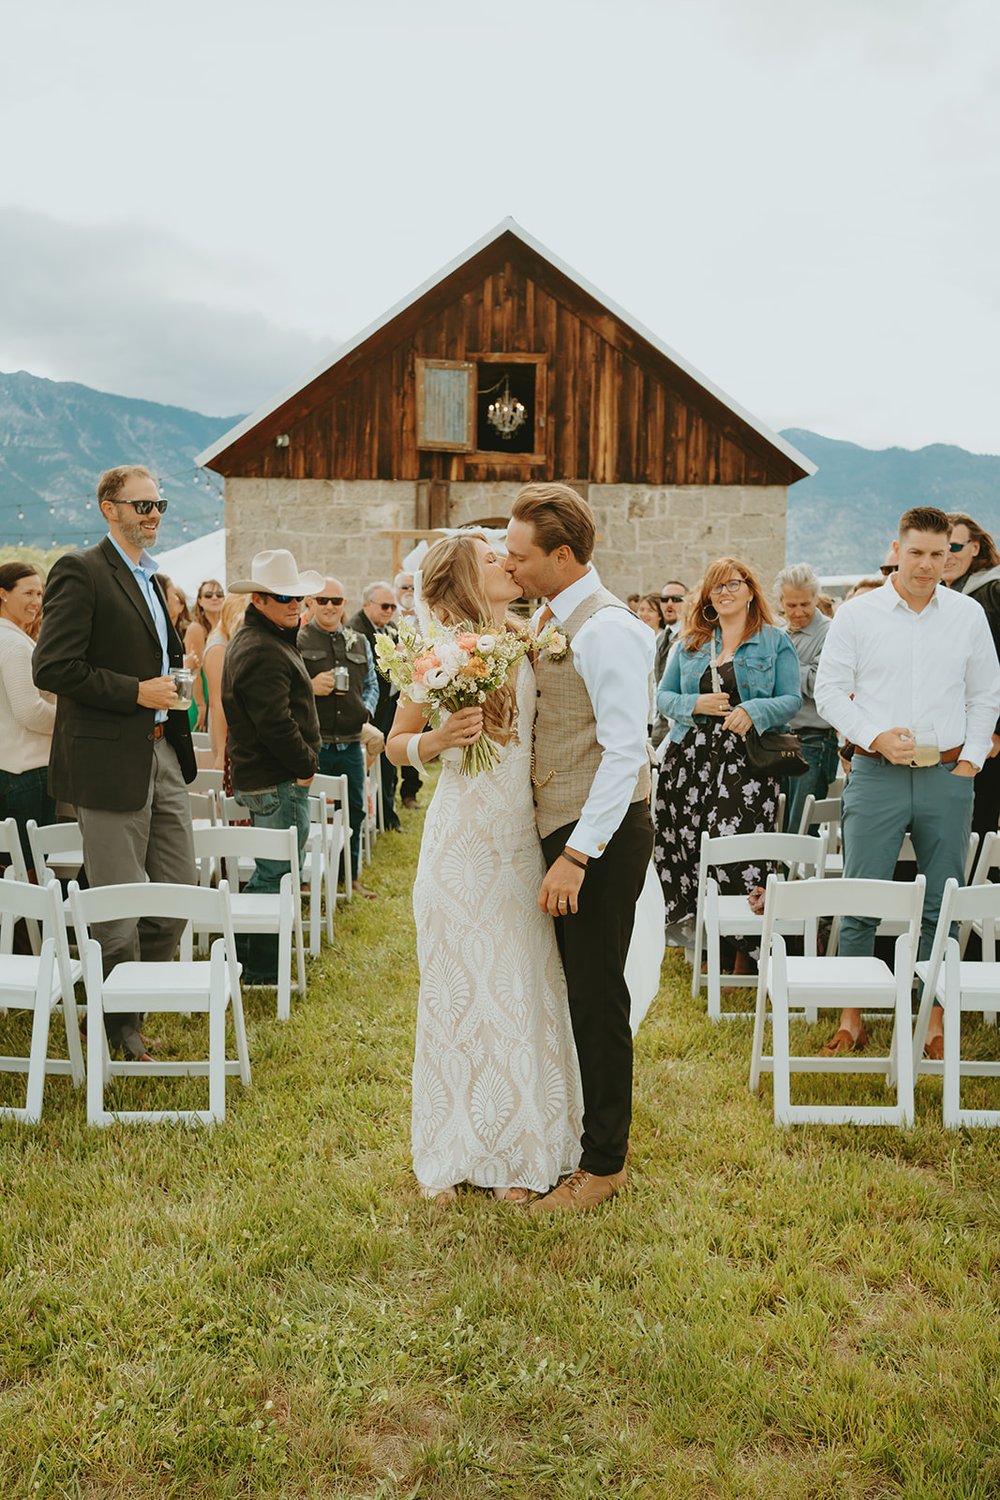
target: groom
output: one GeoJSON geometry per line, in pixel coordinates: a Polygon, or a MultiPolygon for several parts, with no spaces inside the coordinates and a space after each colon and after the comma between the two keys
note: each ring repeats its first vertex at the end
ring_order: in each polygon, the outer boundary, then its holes
{"type": "Polygon", "coordinates": [[[582,498],[566,485],[533,483],[518,491],[507,533],[507,570],[525,594],[548,600],[536,619],[537,630],[552,621],[569,643],[565,655],[542,648],[536,660],[537,704],[531,761],[536,817],[548,871],[539,893],[539,906],[553,917],[567,981],[570,1012],[581,1071],[584,1107],[581,1162],[577,1171],[532,1206],[533,1211],[583,1210],[596,1206],[623,1187],[631,1116],[632,1058],[629,991],[623,974],[636,910],[652,848],[647,723],[655,643],[652,634],[618,597],[604,589],[591,562],[595,532],[593,512],[582,498]]]}

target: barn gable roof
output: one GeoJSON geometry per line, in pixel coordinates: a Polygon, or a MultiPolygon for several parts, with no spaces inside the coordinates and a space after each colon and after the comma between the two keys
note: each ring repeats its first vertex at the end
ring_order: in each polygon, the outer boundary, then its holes
{"type": "Polygon", "coordinates": [[[197,465],[210,467],[262,424],[270,426],[287,411],[289,420],[301,415],[315,389],[316,400],[322,397],[321,384],[347,364],[355,369],[366,352],[365,346],[381,347],[396,325],[409,324],[418,305],[451,279],[470,269],[470,264],[489,254],[504,237],[511,237],[635,337],[672,366],[685,379],[726,410],[732,420],[781,455],[801,472],[794,478],[805,477],[815,472],[816,466],[804,454],[741,406],[679,354],[579,275],[521,227],[513,218],[507,218],[351,339],[336,348],[334,355],[243,419],[197,456],[197,465]]]}

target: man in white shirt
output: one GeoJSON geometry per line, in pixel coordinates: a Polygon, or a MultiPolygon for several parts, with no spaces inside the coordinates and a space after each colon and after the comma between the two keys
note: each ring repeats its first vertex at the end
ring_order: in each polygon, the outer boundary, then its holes
{"type": "Polygon", "coordinates": [[[537,823],[548,870],[539,893],[539,905],[556,919],[556,933],[566,975],[570,1013],[580,1065],[584,1107],[580,1168],[531,1208],[537,1212],[589,1209],[623,1187],[631,1116],[632,1058],[629,991],[623,974],[639,896],[652,849],[646,728],[655,638],[617,596],[604,589],[590,561],[595,533],[592,511],[575,491],[561,484],[531,484],[519,491],[508,529],[506,567],[526,595],[548,600],[535,622],[559,632],[540,635],[536,657],[537,709],[533,735],[532,772],[537,823]]]}
{"type": "MultiPolygon", "coordinates": [[[[948,552],[951,522],[941,510],[923,506],[906,511],[899,523],[898,567],[881,587],[846,603],[836,615],[825,640],[816,681],[817,711],[855,745],[852,770],[843,798],[844,876],[891,880],[904,834],[909,831],[926,887],[919,956],[929,957],[946,879],[954,877],[962,884],[971,826],[974,778],[988,757],[1000,703],[1000,671],[985,615],[975,602],[940,585],[948,552]],[[915,734],[922,741],[932,734],[941,754],[937,764],[915,764],[915,734]]],[[[875,920],[851,916],[841,925],[840,952],[846,956],[870,956],[874,949],[875,920]]],[[[844,1009],[839,1029],[822,1053],[829,1056],[863,1048],[866,1040],[860,1010],[844,1009]]],[[[928,1057],[943,1057],[943,1016],[935,1006],[926,1043],[928,1057]]]]}

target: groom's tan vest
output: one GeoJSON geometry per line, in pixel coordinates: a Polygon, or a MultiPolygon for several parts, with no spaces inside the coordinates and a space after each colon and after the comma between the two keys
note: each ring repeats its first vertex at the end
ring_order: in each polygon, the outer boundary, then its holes
{"type": "MultiPolygon", "coordinates": [[[[603,754],[596,736],[596,720],[590,696],[572,661],[572,648],[561,660],[552,662],[544,652],[536,659],[535,668],[538,694],[533,736],[533,785],[538,830],[541,837],[578,820],[603,754]]],[[[599,611],[611,607],[627,609],[627,605],[603,587],[597,587],[559,627],[570,643],[583,624],[599,611]]],[[[650,791],[649,764],[643,764],[631,799],[632,803],[647,799],[650,791]]]]}

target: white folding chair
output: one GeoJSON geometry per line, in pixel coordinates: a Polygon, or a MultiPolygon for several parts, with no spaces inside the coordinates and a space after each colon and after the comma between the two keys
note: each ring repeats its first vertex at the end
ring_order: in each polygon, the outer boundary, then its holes
{"type": "MultiPolygon", "coordinates": [[[[720,939],[763,934],[764,916],[752,913],[745,892],[723,896],[710,870],[719,866],[755,864],[762,868],[771,861],[786,864],[792,879],[802,870],[823,878],[826,849],[824,838],[777,833],[758,833],[712,837],[704,833],[701,840],[692,973],[692,996],[696,998],[707,981],[708,1014],[711,1020],[746,1019],[753,1013],[721,1010],[721,989],[749,988],[747,977],[721,974],[720,939]],[[703,946],[706,953],[707,975],[701,973],[703,946]]],[[[781,932],[803,938],[807,953],[815,955],[817,943],[816,923],[783,924],[781,932]]]]}
{"type": "Polygon", "coordinates": [[[213,827],[218,825],[219,820],[215,792],[209,792],[189,791],[189,798],[193,828],[213,827]]]}
{"type": "Polygon", "coordinates": [[[194,751],[195,757],[196,765],[199,770],[210,770],[215,768],[216,764],[216,751],[210,746],[206,747],[196,747],[194,751]]]}
{"type": "Polygon", "coordinates": [[[779,882],[773,875],[768,879],[750,1073],[750,1090],[757,1093],[762,1072],[774,1073],[774,1123],[865,1124],[911,1125],[913,1118],[913,1077],[911,1043],[911,994],[925,885],[922,874],[912,883],[848,879],[779,882]],[[841,1010],[844,1006],[894,1013],[893,1041],[888,1057],[848,1054],[832,1058],[794,1056],[790,1054],[789,1013],[792,1006],[841,1010]],[[779,927],[785,921],[818,921],[821,917],[857,914],[906,922],[906,931],[896,939],[893,968],[876,957],[789,957],[779,927]],[[887,1085],[896,1084],[895,1106],[791,1104],[790,1087],[792,1073],[884,1073],[887,1085]],[[768,995],[772,1005],[773,1057],[762,1052],[768,995]]]}
{"type": "Polygon", "coordinates": [[[952,1128],[964,1125],[1000,1126],[1000,1110],[970,1110],[960,1107],[961,1077],[1000,1076],[1000,1062],[961,1059],[961,1015],[967,1011],[987,1011],[1000,997],[1000,964],[997,960],[997,937],[1000,926],[1000,885],[989,883],[960,887],[953,878],[946,882],[931,958],[916,965],[916,974],[924,982],[913,1038],[913,1074],[943,1074],[943,1124],[952,1128]],[[931,1009],[936,998],[944,1010],[944,1062],[923,1057],[931,1009]],[[982,939],[982,961],[963,960],[959,942],[950,936],[953,924],[974,924],[982,939]]]}
{"type": "MultiPolygon", "coordinates": [[[[994,871],[1000,873],[1000,832],[986,834],[983,840],[975,870],[970,879],[967,870],[966,875],[967,884],[978,886],[990,883],[994,871]]],[[[983,937],[981,926],[977,921],[964,921],[961,926],[959,937],[960,954],[964,960],[970,936],[974,931],[981,941],[983,937]]],[[[996,1009],[992,1008],[984,1011],[983,1018],[987,1024],[997,1026],[998,1014],[996,1009]]]]}
{"type": "Polygon", "coordinates": [[[224,1120],[226,1076],[238,1075],[245,1087],[250,1085],[251,1075],[227,882],[222,881],[217,889],[155,883],[108,886],[83,891],[72,881],[69,898],[83,962],[88,1008],[87,1123],[101,1127],[117,1122],[209,1124],[224,1120]],[[102,976],[101,944],[88,931],[93,924],[115,919],[153,916],[185,920],[193,926],[222,932],[212,946],[209,960],[154,962],[130,961],[116,964],[106,978],[102,976]],[[207,1014],[209,1026],[208,1058],[169,1062],[111,1061],[103,1023],[106,1015],[135,1013],[207,1014]],[[106,1111],[104,1103],[105,1086],[115,1076],[138,1078],[208,1076],[210,1105],[207,1110],[106,1111]],[[226,1058],[226,1014],[232,1006],[237,1059],[226,1058]]]}
{"type": "Polygon", "coordinates": [[[191,739],[193,747],[196,751],[207,749],[212,749],[212,742],[210,733],[206,731],[192,731],[191,739]]]}
{"type": "MultiPolygon", "coordinates": [[[[0,822],[0,854],[10,861],[8,869],[12,874],[12,878],[23,884],[28,882],[27,870],[17,824],[12,816],[0,822]]],[[[40,934],[38,924],[32,919],[27,919],[26,926],[32,953],[37,956],[40,951],[40,934]]]]}
{"type": "Polygon", "coordinates": [[[64,822],[39,826],[32,820],[28,820],[26,829],[36,877],[40,882],[51,876],[58,880],[76,878],[83,865],[82,836],[77,822],[64,822]]]}
{"type": "MultiPolygon", "coordinates": [[[[308,891],[310,954],[317,957],[321,950],[320,928],[322,896],[327,875],[328,861],[326,844],[327,834],[324,826],[325,806],[319,796],[309,795],[309,826],[299,878],[300,890],[303,881],[308,891]]],[[[216,799],[221,825],[227,827],[242,825],[248,822],[251,814],[235,797],[218,794],[216,799]]],[[[240,853],[238,863],[240,883],[245,883],[253,872],[254,862],[251,856],[240,853]]],[[[329,898],[327,915],[328,935],[331,941],[333,936],[332,899],[329,898]]]]}
{"type": "MultiPolygon", "coordinates": [[[[218,875],[225,878],[230,891],[229,912],[234,934],[274,934],[278,939],[277,1019],[289,1020],[291,991],[293,986],[302,997],[307,993],[298,862],[298,846],[296,830],[222,826],[194,831],[195,856],[200,868],[203,888],[212,884],[213,864],[218,875]],[[281,879],[279,891],[272,893],[239,891],[240,868],[259,858],[289,863],[289,870],[281,879]],[[292,948],[296,958],[296,983],[292,982],[292,948]]],[[[196,939],[221,930],[215,923],[198,922],[192,925],[196,939]]]]}
{"type": "Polygon", "coordinates": [[[818,825],[819,834],[826,836],[827,848],[825,878],[835,878],[843,874],[843,853],[841,835],[841,797],[832,795],[820,800],[809,793],[804,802],[797,832],[806,836],[813,824],[818,825]]]}
{"type": "Polygon", "coordinates": [[[68,1074],[76,1087],[84,1082],[84,1066],[73,986],[83,975],[80,963],[70,958],[60,888],[54,880],[39,886],[17,880],[11,868],[0,882],[0,1008],[34,1012],[29,1056],[0,1056],[0,1071],[27,1073],[26,1106],[0,1108],[0,1117],[36,1124],[41,1116],[45,1075],[68,1074]],[[13,933],[17,920],[29,921],[41,934],[40,951],[35,955],[13,954],[13,933]],[[67,1058],[47,1058],[51,1013],[61,1008],[65,1027],[67,1058]]]}
{"type": "MultiPolygon", "coordinates": [[[[310,788],[311,793],[324,795],[327,804],[328,848],[332,856],[329,860],[328,891],[332,891],[334,901],[339,898],[337,890],[339,872],[342,864],[344,875],[344,896],[349,902],[353,897],[353,886],[350,849],[352,830],[350,822],[348,783],[346,774],[335,776],[319,774],[313,778],[310,788]]],[[[332,932],[328,930],[328,935],[332,939],[332,932]]]]}
{"type": "Polygon", "coordinates": [[[785,825],[787,801],[785,792],[780,792],[778,796],[774,831],[780,833],[785,831],[785,825]]]}

